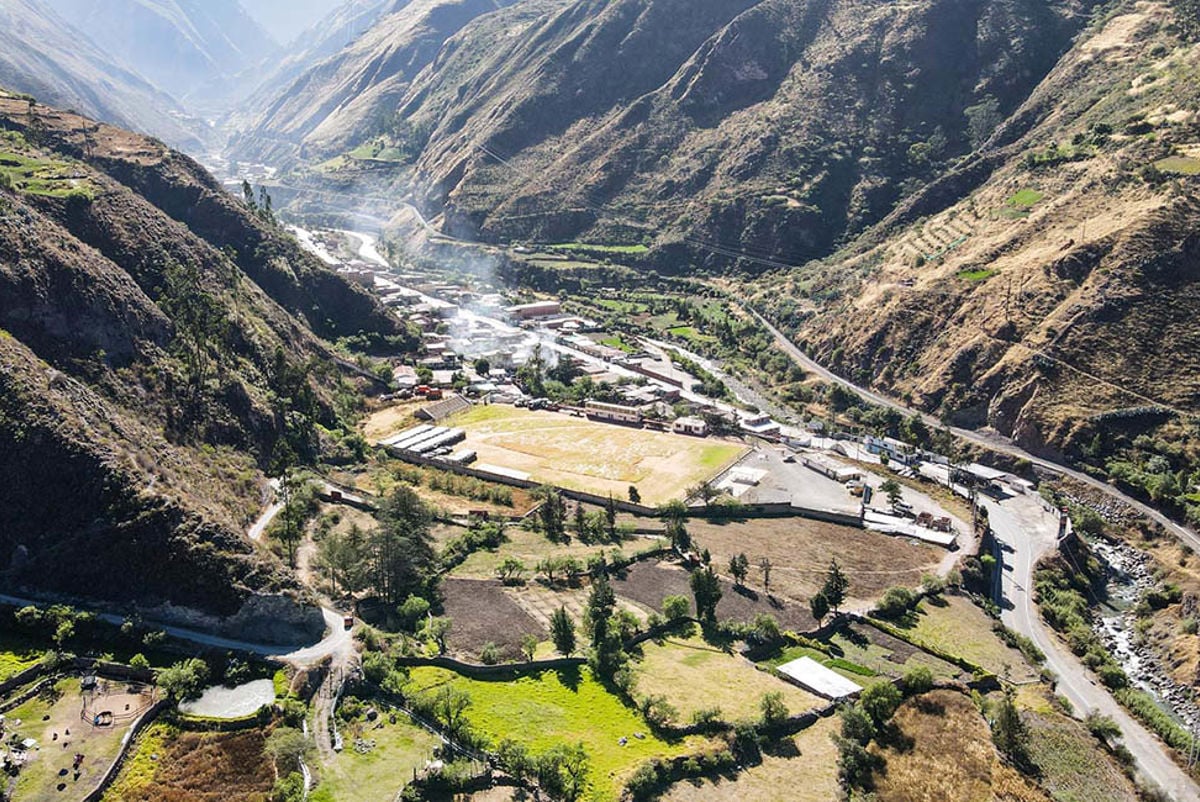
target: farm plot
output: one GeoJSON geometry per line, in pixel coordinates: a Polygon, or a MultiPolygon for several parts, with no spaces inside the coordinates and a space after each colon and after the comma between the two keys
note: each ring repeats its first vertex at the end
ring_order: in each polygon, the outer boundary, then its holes
{"type": "Polygon", "coordinates": [[[167,724],[155,722],[139,736],[132,755],[104,797],[104,802],[242,802],[261,802],[274,786],[276,772],[272,760],[264,751],[266,733],[260,729],[226,733],[186,732],[167,724]]]}
{"type": "Polygon", "coordinates": [[[799,713],[826,705],[823,700],[756,668],[745,660],[694,637],[687,639],[670,639],[660,643],[648,642],[642,645],[642,657],[636,664],[637,689],[640,695],[663,695],[679,711],[681,723],[687,723],[693,713],[701,709],[720,708],[722,719],[728,721],[747,721],[756,719],[761,715],[760,700],[765,693],[781,692],[790,713],[799,713]]]}
{"type": "MultiPolygon", "coordinates": [[[[505,540],[496,550],[482,550],[474,552],[452,572],[454,576],[468,578],[492,578],[496,576],[496,569],[506,559],[515,558],[521,561],[527,569],[524,576],[529,579],[539,563],[548,558],[574,558],[585,564],[588,558],[603,551],[609,554],[619,547],[611,545],[585,544],[573,537],[569,543],[552,543],[544,534],[517,526],[510,526],[505,529],[505,540]]],[[[646,541],[636,541],[626,546],[626,553],[632,553],[636,545],[639,549],[646,541]]]]}
{"type": "Polygon", "coordinates": [[[589,758],[588,787],[582,799],[616,800],[625,779],[640,763],[655,757],[666,758],[694,751],[705,741],[699,738],[688,738],[669,743],[655,736],[646,722],[601,685],[587,669],[514,673],[498,678],[468,678],[443,669],[422,667],[411,670],[412,689],[431,693],[448,684],[465,691],[472,701],[465,714],[471,725],[495,742],[508,737],[522,743],[535,755],[561,744],[582,744],[589,758]]]}
{"type": "Polygon", "coordinates": [[[595,422],[558,413],[526,410],[500,405],[478,406],[443,423],[468,432],[462,447],[476,451],[480,465],[493,465],[526,473],[534,480],[598,494],[626,498],[630,485],[638,487],[643,502],[652,505],[683,497],[686,488],[713,477],[748,451],[743,444],[710,438],[703,439],[595,422]]]}
{"type": "Polygon", "coordinates": [[[1014,682],[1037,679],[1038,672],[1028,664],[1021,652],[1006,645],[992,631],[994,620],[964,596],[946,595],[937,600],[924,599],[917,609],[917,614],[911,622],[903,622],[907,636],[917,643],[965,658],[1002,677],[1007,671],[1014,682]]]}
{"type": "Polygon", "coordinates": [[[520,658],[521,640],[530,633],[540,640],[547,636],[543,627],[506,593],[498,580],[475,580],[450,578],[443,582],[444,612],[451,620],[452,626],[446,641],[450,651],[476,657],[487,643],[494,643],[503,658],[515,660],[520,658]]]}
{"type": "Polygon", "coordinates": [[[761,763],[747,768],[732,778],[719,777],[683,781],[672,786],[662,798],[668,802],[741,802],[746,799],[761,802],[829,802],[840,798],[843,793],[837,778],[838,751],[832,736],[838,732],[841,720],[835,716],[819,721],[811,727],[765,751],[761,763]]]}
{"type": "Polygon", "coordinates": [[[935,571],[945,552],[933,546],[862,529],[800,518],[774,518],[721,524],[693,521],[688,524],[689,531],[699,546],[710,549],[717,571],[727,572],[730,558],[744,552],[752,563],[747,583],[754,588],[761,588],[762,572],[757,568],[761,557],[767,557],[772,564],[771,591],[790,598],[807,599],[820,589],[831,560],[836,558],[850,582],[846,607],[872,603],[889,587],[896,585],[917,586],[923,573],[935,571]]]}
{"type": "Polygon", "coordinates": [[[344,734],[349,745],[362,740],[362,745],[344,750],[322,769],[320,786],[332,800],[358,800],[362,802],[393,802],[402,786],[411,779],[413,770],[421,768],[432,757],[434,748],[440,745],[440,739],[410,722],[405,715],[399,714],[393,721],[390,715],[381,716],[377,722],[367,724],[356,722],[347,727],[344,734]]]}
{"type": "Polygon", "coordinates": [[[899,639],[865,624],[850,624],[823,638],[822,650],[802,645],[780,649],[764,660],[764,664],[776,667],[801,657],[807,656],[861,685],[870,685],[875,677],[899,678],[910,669],[920,666],[928,667],[936,678],[962,679],[962,672],[958,667],[899,639]]]}
{"type": "MultiPolygon", "coordinates": [[[[661,610],[663,599],[669,595],[681,595],[691,600],[690,573],[677,565],[665,562],[646,562],[631,566],[626,573],[613,579],[612,584],[618,598],[627,598],[653,610],[661,610]]],[[[816,623],[806,607],[777,598],[769,598],[763,593],[744,588],[734,588],[731,582],[721,580],[722,597],[717,607],[717,619],[750,622],[759,614],[772,614],[784,628],[803,631],[815,629],[816,623]]]]}

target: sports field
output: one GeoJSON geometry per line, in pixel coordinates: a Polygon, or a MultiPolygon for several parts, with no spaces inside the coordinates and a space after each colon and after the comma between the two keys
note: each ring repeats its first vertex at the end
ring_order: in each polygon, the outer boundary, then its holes
{"type": "Polygon", "coordinates": [[[711,438],[697,438],[592,421],[555,412],[533,411],[502,405],[477,406],[441,424],[466,430],[468,439],[458,447],[477,451],[476,469],[496,466],[528,474],[533,480],[578,490],[625,499],[631,485],[638,487],[642,502],[653,506],[682,496],[688,487],[712,478],[741,457],[748,449],[743,444],[711,438]]]}

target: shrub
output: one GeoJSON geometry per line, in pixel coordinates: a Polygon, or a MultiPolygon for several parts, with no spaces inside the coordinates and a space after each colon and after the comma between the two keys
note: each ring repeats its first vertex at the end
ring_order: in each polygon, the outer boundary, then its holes
{"type": "Polygon", "coordinates": [[[926,666],[915,666],[906,672],[903,678],[903,682],[906,692],[911,695],[921,694],[930,690],[933,686],[934,679],[931,670],[926,666]]]}
{"type": "Polygon", "coordinates": [[[901,587],[892,587],[886,591],[875,612],[878,616],[888,619],[895,619],[903,617],[911,608],[916,599],[915,594],[907,588],[901,587]]]}
{"type": "Polygon", "coordinates": [[[494,665],[498,663],[500,659],[499,651],[495,643],[489,642],[482,647],[480,655],[481,661],[486,665],[494,665]]]}

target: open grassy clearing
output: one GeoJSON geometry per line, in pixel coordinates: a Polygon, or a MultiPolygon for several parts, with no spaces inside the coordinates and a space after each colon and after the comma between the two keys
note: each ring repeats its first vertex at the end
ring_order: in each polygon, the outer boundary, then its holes
{"type": "Polygon", "coordinates": [[[442,585],[444,612],[452,621],[452,627],[447,639],[448,649],[472,659],[477,659],[486,643],[494,643],[505,660],[521,659],[520,642],[528,634],[535,635],[540,640],[547,636],[544,627],[511,598],[497,579],[477,580],[451,578],[444,581],[442,585]]]}
{"type": "Polygon", "coordinates": [[[799,645],[783,648],[763,660],[764,665],[776,667],[801,657],[807,656],[864,686],[873,682],[876,677],[898,678],[911,668],[922,666],[929,668],[935,677],[941,679],[963,679],[961,671],[955,666],[868,625],[857,624],[846,626],[824,638],[825,650],[799,645]]]}
{"type": "Polygon", "coordinates": [[[1155,163],[1155,167],[1164,172],[1185,175],[1200,175],[1200,158],[1185,156],[1173,156],[1161,160],[1155,163]]]}
{"type": "Polygon", "coordinates": [[[960,271],[956,273],[956,277],[962,280],[970,282],[982,282],[996,275],[997,271],[986,268],[979,268],[977,269],[969,269],[960,271]]]}
{"type": "Polygon", "coordinates": [[[1024,717],[1031,729],[1030,755],[1033,762],[1041,771],[1040,783],[1057,802],[1088,802],[1092,800],[1104,800],[1108,802],[1134,802],[1138,797],[1132,784],[1111,758],[1103,753],[1096,740],[1081,723],[1069,717],[1054,713],[1046,714],[1028,714],[1024,717]]]}
{"type": "Polygon", "coordinates": [[[57,197],[75,196],[89,198],[95,193],[95,187],[85,178],[82,170],[66,162],[45,158],[36,158],[9,151],[0,151],[0,183],[30,194],[57,197]]]}
{"type": "Polygon", "coordinates": [[[548,540],[544,534],[526,529],[518,525],[505,528],[506,540],[494,551],[481,550],[473,553],[451,573],[455,576],[467,578],[494,578],[497,566],[507,558],[514,557],[522,561],[528,570],[525,577],[530,578],[539,562],[549,557],[573,557],[585,563],[588,557],[603,551],[609,555],[619,548],[627,555],[651,545],[650,541],[636,540],[619,545],[585,544],[573,537],[569,543],[554,543],[548,540]]]}
{"type": "MultiPolygon", "coordinates": [[[[119,720],[110,726],[96,727],[80,719],[83,702],[78,678],[66,678],[6,714],[9,732],[15,732],[22,738],[35,738],[38,743],[37,749],[18,777],[13,802],[39,802],[82,797],[94,788],[118,754],[122,739],[133,723],[133,719],[119,720]],[[72,770],[74,757],[76,753],[84,755],[78,774],[72,770]]],[[[124,713],[125,695],[118,693],[110,697],[114,713],[124,713]]]]}
{"type": "Polygon", "coordinates": [[[913,799],[928,802],[1045,802],[1049,798],[1010,767],[1001,762],[992,743],[987,724],[969,697],[953,691],[934,691],[902,704],[893,721],[899,730],[898,747],[882,747],[873,743],[870,750],[886,759],[886,769],[875,773],[877,798],[882,802],[908,802],[913,799]]]}
{"type": "Polygon", "coordinates": [[[755,720],[761,716],[760,700],[765,693],[782,692],[789,711],[794,714],[826,705],[825,701],[763,671],[759,670],[746,660],[706,643],[699,636],[685,639],[669,639],[659,643],[651,641],[642,645],[642,657],[636,664],[637,691],[641,695],[663,695],[680,713],[680,723],[686,724],[695,711],[719,706],[722,719],[729,721],[755,720]]]}
{"type": "Polygon", "coordinates": [[[1021,209],[1029,209],[1045,198],[1044,193],[1034,189],[1028,188],[1024,188],[1019,190],[1007,199],[1006,203],[1010,206],[1021,209]]]}
{"type": "Polygon", "coordinates": [[[1000,677],[1008,670],[1013,681],[1019,682],[1036,678],[1038,674],[1027,662],[1019,651],[1006,645],[992,631],[994,620],[964,596],[943,595],[939,604],[924,599],[918,607],[915,616],[901,623],[914,642],[966,658],[1000,677]]]}
{"type": "Polygon", "coordinates": [[[275,781],[275,770],[272,760],[263,752],[266,734],[261,728],[228,733],[187,732],[157,721],[139,736],[132,755],[104,797],[105,802],[263,802],[275,781]]]}
{"type": "Polygon", "coordinates": [[[644,244],[624,245],[600,244],[570,242],[566,243],[548,244],[542,247],[554,250],[576,250],[591,251],[599,253],[624,254],[643,254],[648,252],[649,248],[644,244]]]}
{"type": "Polygon", "coordinates": [[[467,438],[461,447],[477,451],[480,466],[489,464],[525,472],[535,480],[579,490],[625,498],[630,485],[637,485],[644,503],[654,505],[684,496],[685,488],[712,477],[746,453],[745,445],[713,439],[701,439],[595,422],[558,413],[526,410],[501,405],[479,406],[445,421],[444,425],[466,429],[467,438]]]}
{"type": "Polygon", "coordinates": [[[731,778],[722,777],[691,780],[676,783],[660,798],[666,802],[743,802],[750,799],[756,802],[833,802],[842,796],[837,777],[837,750],[831,736],[839,731],[840,721],[837,717],[830,717],[768,749],[760,764],[748,768],[731,778]]]}
{"type": "Polygon", "coordinates": [[[432,756],[434,748],[440,745],[440,739],[412,723],[401,713],[392,724],[388,714],[382,714],[376,723],[356,722],[346,728],[344,736],[351,745],[357,738],[374,741],[376,746],[362,755],[352,748],[345,749],[321,769],[320,785],[335,800],[354,800],[358,802],[393,802],[400,788],[410,780],[414,769],[420,769],[432,756]]]}
{"type": "Polygon", "coordinates": [[[473,702],[466,712],[471,725],[495,741],[511,737],[537,754],[559,743],[582,743],[589,757],[589,789],[584,798],[599,800],[615,800],[627,774],[651,757],[669,757],[696,750],[703,739],[691,738],[669,743],[655,736],[646,722],[594,679],[588,669],[518,673],[499,679],[468,678],[443,669],[419,667],[410,672],[414,689],[433,691],[448,683],[468,692],[473,702]],[[623,747],[618,740],[628,739],[623,747]]]}
{"type": "Polygon", "coordinates": [[[771,593],[798,599],[808,599],[820,588],[831,559],[836,558],[850,580],[848,607],[874,602],[888,587],[896,585],[918,586],[922,574],[934,570],[945,553],[936,547],[857,528],[801,518],[770,518],[720,524],[700,521],[689,521],[688,528],[697,544],[711,551],[718,571],[727,573],[730,558],[744,551],[752,565],[746,584],[761,590],[762,576],[758,566],[760,558],[767,557],[772,563],[771,593]]]}
{"type": "Polygon", "coordinates": [[[14,633],[0,632],[0,682],[4,681],[17,674],[28,669],[37,664],[48,651],[44,646],[40,646],[34,641],[14,633]]]}

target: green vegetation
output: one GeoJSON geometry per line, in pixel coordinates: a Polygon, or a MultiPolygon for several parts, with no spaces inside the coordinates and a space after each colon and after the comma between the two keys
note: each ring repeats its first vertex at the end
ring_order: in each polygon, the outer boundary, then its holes
{"type": "Polygon", "coordinates": [[[1040,202],[1045,196],[1042,192],[1028,188],[1024,188],[1019,190],[1007,199],[1006,203],[1010,206],[1020,209],[1028,209],[1040,202]]]}
{"type": "Polygon", "coordinates": [[[18,635],[4,632],[0,632],[0,683],[17,674],[30,668],[38,663],[48,653],[44,646],[39,647],[34,640],[18,635]]]}
{"type": "Polygon", "coordinates": [[[998,271],[988,268],[980,268],[976,269],[970,269],[959,271],[956,275],[957,278],[970,282],[982,282],[996,275],[998,271]]]}
{"type": "Polygon", "coordinates": [[[1188,156],[1173,156],[1157,161],[1154,165],[1160,172],[1184,175],[1200,175],[1200,159],[1188,156]]]}
{"type": "Polygon", "coordinates": [[[592,252],[600,254],[616,254],[639,255],[647,253],[650,249],[643,244],[623,245],[580,243],[566,243],[550,244],[543,246],[549,249],[582,252],[592,252]]]}
{"type": "Polygon", "coordinates": [[[28,156],[10,151],[0,151],[0,186],[7,187],[34,195],[90,201],[95,197],[95,187],[82,174],[81,169],[66,161],[28,156]]]}
{"type": "Polygon", "coordinates": [[[640,763],[652,757],[667,757],[687,752],[687,741],[669,743],[654,735],[646,721],[624,705],[597,680],[589,669],[516,673],[503,679],[468,678],[443,669],[421,667],[412,670],[410,692],[436,693],[439,688],[450,686],[466,692],[472,701],[465,714],[472,728],[496,743],[510,738],[536,755],[558,746],[582,744],[590,761],[588,781],[595,799],[616,799],[622,778],[640,763]],[[623,747],[618,741],[628,739],[623,747]]]}
{"type": "Polygon", "coordinates": [[[436,736],[410,723],[405,715],[397,715],[394,722],[385,714],[376,725],[363,726],[365,722],[353,722],[348,725],[348,736],[361,731],[361,737],[375,743],[372,748],[363,751],[347,748],[322,770],[320,787],[334,800],[360,800],[364,802],[391,802],[395,799],[398,788],[430,759],[439,740],[436,736]]]}

